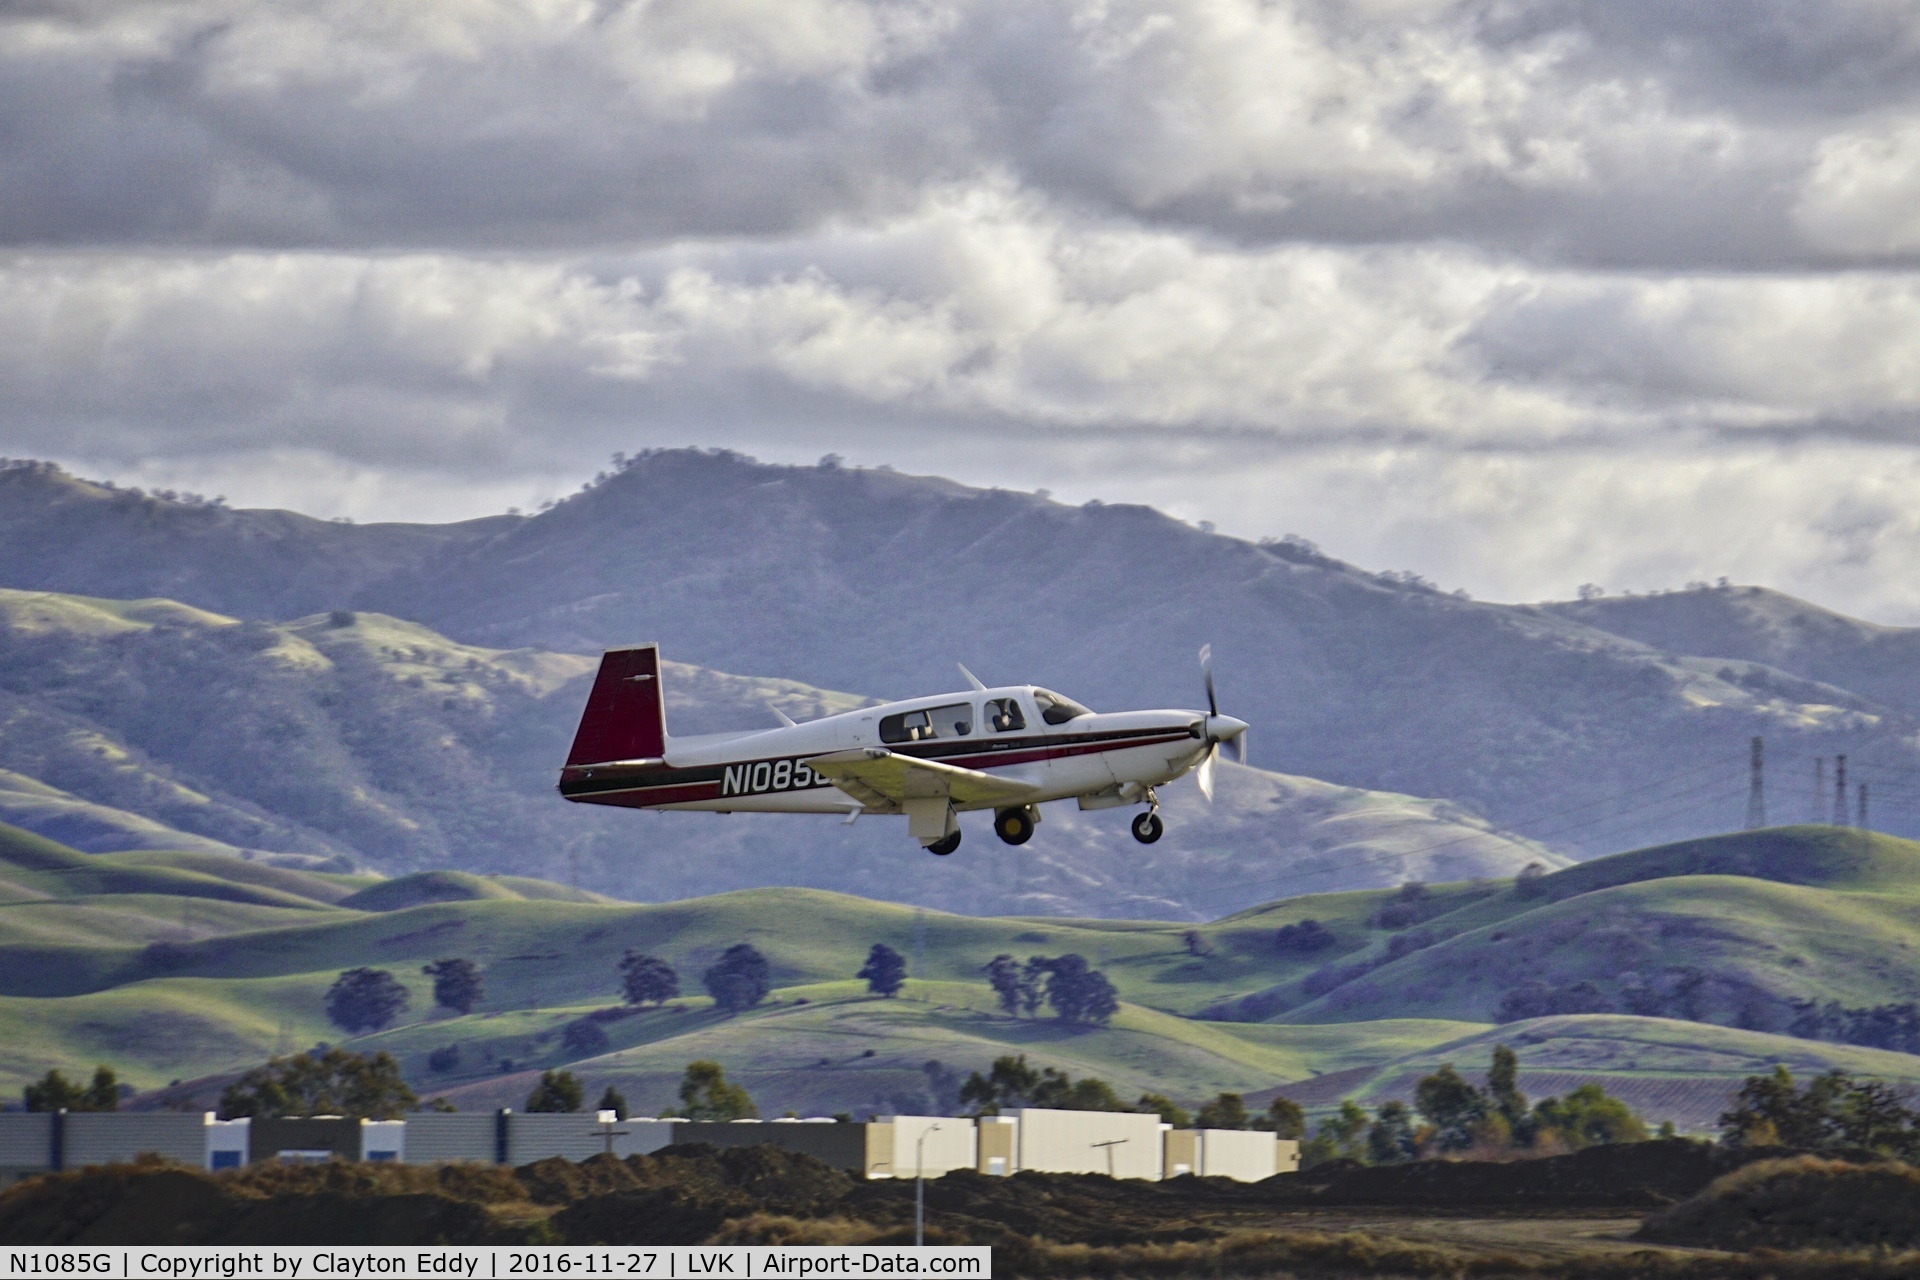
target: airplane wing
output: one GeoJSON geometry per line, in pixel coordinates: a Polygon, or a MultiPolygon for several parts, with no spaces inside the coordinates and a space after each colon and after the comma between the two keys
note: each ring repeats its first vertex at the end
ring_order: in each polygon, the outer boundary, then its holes
{"type": "Polygon", "coordinates": [[[814,772],[870,807],[896,811],[906,800],[946,798],[963,805],[1013,806],[1029,802],[1041,790],[1039,786],[978,771],[897,754],[882,748],[862,748],[815,757],[805,762],[814,772]]]}

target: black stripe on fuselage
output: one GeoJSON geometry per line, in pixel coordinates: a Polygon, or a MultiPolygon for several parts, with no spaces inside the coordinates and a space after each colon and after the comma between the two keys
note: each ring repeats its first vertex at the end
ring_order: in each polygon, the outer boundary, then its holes
{"type": "MultiPolygon", "coordinates": [[[[885,745],[889,751],[912,758],[945,762],[951,757],[982,757],[977,763],[965,767],[994,768],[1000,756],[1012,757],[1038,752],[1048,755],[1069,751],[1083,755],[1087,747],[1108,743],[1101,749],[1119,749],[1194,736],[1192,731],[1167,726],[1145,729],[1113,730],[1079,734],[943,739],[885,745]]],[[[846,748],[834,748],[797,755],[785,755],[683,768],[671,766],[589,766],[582,770],[586,777],[562,780],[558,787],[563,796],[571,797],[709,782],[722,783],[728,770],[806,759],[846,748]]]]}

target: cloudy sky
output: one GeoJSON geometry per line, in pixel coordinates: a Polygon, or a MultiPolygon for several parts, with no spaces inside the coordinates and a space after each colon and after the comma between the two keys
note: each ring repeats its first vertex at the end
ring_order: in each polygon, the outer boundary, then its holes
{"type": "Polygon", "coordinates": [[[791,462],[827,454],[1078,499],[1138,500],[1248,536],[1300,533],[1369,568],[1410,569],[1495,600],[1567,597],[1582,581],[1639,590],[1722,576],[1776,586],[1886,622],[1920,622],[1920,0],[1482,0],[319,0],[14,0],[0,14],[0,455],[54,458],[83,473],[355,518],[439,519],[528,506],[572,490],[617,450],[701,443],[791,462]]]}

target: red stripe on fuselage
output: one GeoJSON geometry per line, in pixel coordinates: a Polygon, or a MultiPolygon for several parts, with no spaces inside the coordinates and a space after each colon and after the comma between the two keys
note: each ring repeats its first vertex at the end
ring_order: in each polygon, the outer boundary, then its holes
{"type": "Polygon", "coordinates": [[[687,784],[673,784],[578,795],[570,798],[582,802],[641,808],[716,799],[720,797],[721,785],[718,781],[687,784]]]}

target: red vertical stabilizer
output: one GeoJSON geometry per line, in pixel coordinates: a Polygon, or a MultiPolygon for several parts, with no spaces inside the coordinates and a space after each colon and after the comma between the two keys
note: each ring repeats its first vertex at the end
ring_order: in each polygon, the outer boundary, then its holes
{"type": "Polygon", "coordinates": [[[663,757],[666,743],[663,696],[657,644],[605,651],[567,761],[568,767],[622,760],[663,757]]]}

